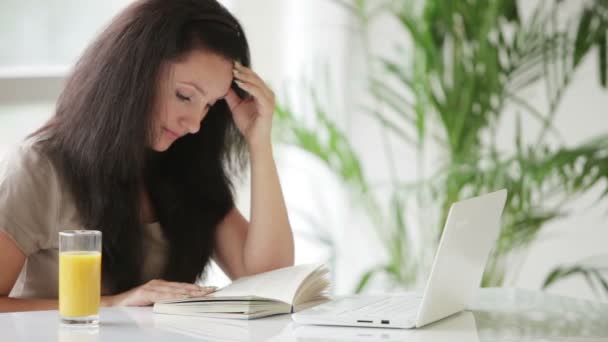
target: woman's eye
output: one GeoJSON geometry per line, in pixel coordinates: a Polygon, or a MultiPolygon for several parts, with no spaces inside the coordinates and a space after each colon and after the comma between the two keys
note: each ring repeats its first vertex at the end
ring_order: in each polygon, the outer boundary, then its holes
{"type": "Polygon", "coordinates": [[[181,101],[185,102],[189,102],[191,99],[191,98],[181,94],[182,93],[176,92],[176,97],[181,101]]]}

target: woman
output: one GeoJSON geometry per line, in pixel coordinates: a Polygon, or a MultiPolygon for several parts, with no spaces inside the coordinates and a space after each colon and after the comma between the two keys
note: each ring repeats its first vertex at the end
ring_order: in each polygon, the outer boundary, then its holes
{"type": "Polygon", "coordinates": [[[272,153],[271,134],[274,94],[250,68],[248,44],[240,24],[229,12],[214,0],[149,0],[136,2],[116,17],[87,50],[76,65],[57,104],[56,112],[52,119],[5,159],[0,171],[0,312],[57,308],[57,263],[58,231],[85,228],[103,230],[102,305],[148,305],[158,300],[205,294],[213,290],[194,285],[212,257],[231,279],[292,265],[294,257],[293,239],[272,153]],[[251,218],[249,223],[235,207],[231,177],[244,167],[249,160],[251,179],[251,218]]]}

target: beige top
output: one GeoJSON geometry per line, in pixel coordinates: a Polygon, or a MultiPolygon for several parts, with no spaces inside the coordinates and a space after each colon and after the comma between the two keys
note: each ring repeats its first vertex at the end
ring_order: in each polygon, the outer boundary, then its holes
{"type": "MultiPolygon", "coordinates": [[[[54,167],[50,161],[40,150],[33,140],[27,140],[4,157],[0,164],[0,230],[8,234],[27,257],[26,262],[9,296],[17,298],[58,298],[58,231],[85,228],[80,226],[76,207],[66,187],[62,184],[54,167]]],[[[167,245],[159,223],[146,225],[143,238],[145,252],[142,283],[160,276],[167,258],[167,245]]],[[[110,294],[102,288],[102,295],[110,294]]]]}

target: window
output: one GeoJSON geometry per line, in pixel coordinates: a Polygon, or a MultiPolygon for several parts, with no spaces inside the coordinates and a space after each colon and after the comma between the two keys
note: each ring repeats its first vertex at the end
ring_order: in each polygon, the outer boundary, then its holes
{"type": "Polygon", "coordinates": [[[71,65],[90,41],[117,12],[129,4],[129,0],[80,1],[76,0],[3,0],[0,6],[0,79],[0,158],[11,145],[16,143],[38,127],[52,115],[56,99],[62,88],[64,78],[71,65]]]}

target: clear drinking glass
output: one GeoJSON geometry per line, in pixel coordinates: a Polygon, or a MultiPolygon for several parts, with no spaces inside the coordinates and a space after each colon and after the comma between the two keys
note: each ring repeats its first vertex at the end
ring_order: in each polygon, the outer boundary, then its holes
{"type": "Polygon", "coordinates": [[[59,233],[59,312],[62,323],[71,325],[88,326],[99,324],[99,307],[101,295],[101,258],[102,232],[93,230],[67,230],[59,233]]]}

